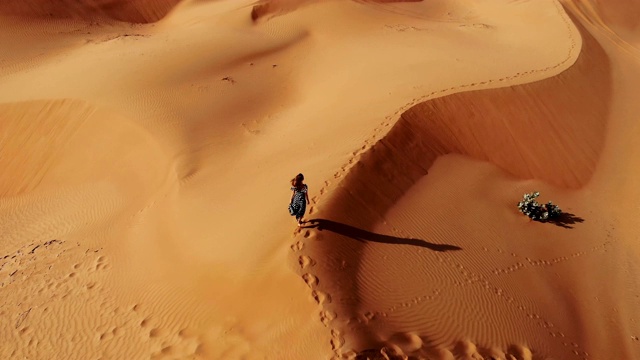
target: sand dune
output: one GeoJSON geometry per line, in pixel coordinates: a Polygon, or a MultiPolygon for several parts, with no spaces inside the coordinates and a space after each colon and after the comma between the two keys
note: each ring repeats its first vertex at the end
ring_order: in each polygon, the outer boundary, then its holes
{"type": "Polygon", "coordinates": [[[304,256],[319,260],[315,270],[321,284],[316,289],[334,300],[324,310],[332,315],[335,332],[342,334],[339,349],[354,349],[370,356],[382,352],[441,359],[486,357],[527,359],[566,358],[635,358],[631,335],[615,326],[611,330],[621,341],[600,339],[603,325],[597,317],[623,318],[608,313],[624,306],[626,316],[633,316],[633,300],[609,296],[631,280],[625,258],[628,244],[618,243],[623,233],[614,230],[619,220],[599,214],[616,206],[615,200],[603,206],[589,190],[575,192],[589,184],[602,159],[605,140],[609,121],[621,119],[611,116],[613,78],[609,56],[588,31],[582,27],[583,48],[575,64],[560,75],[533,83],[507,88],[460,93],[420,103],[403,112],[395,126],[361,158],[329,200],[328,210],[320,212],[304,236],[316,240],[304,256]],[[528,224],[514,211],[509,211],[518,195],[533,188],[570,207],[559,226],[528,224]],[[596,302],[576,294],[591,293],[596,302]]]}
{"type": "Polygon", "coordinates": [[[0,234],[0,358],[59,359],[401,359],[637,359],[638,237],[638,130],[636,97],[640,76],[632,2],[550,1],[302,1],[196,1],[88,1],[59,4],[42,0],[0,4],[0,42],[7,51],[0,56],[0,234]],[[514,209],[522,193],[536,189],[567,212],[555,223],[530,222],[514,209]],[[299,171],[306,175],[312,201],[305,229],[296,229],[285,208],[289,193],[288,180],[299,171]]]}
{"type": "Polygon", "coordinates": [[[181,0],[166,0],[156,1],[142,0],[130,1],[94,0],[72,1],[32,0],[25,1],[8,1],[0,4],[0,14],[11,15],[29,18],[34,17],[38,18],[73,19],[95,22],[110,20],[138,23],[151,23],[161,19],[181,0]]]}

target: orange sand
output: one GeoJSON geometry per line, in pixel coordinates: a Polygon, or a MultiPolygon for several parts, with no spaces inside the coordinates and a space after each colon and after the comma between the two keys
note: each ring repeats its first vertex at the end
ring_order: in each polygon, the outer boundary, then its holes
{"type": "Polygon", "coordinates": [[[639,204],[640,67],[639,3],[627,0],[435,1],[295,0],[74,1],[26,0],[0,4],[0,165],[0,359],[563,359],[640,359],[639,204]],[[559,223],[530,222],[514,207],[525,192],[540,190],[542,201],[553,200],[567,213],[559,223]],[[300,171],[306,175],[312,200],[305,228],[299,230],[285,208],[290,195],[288,180],[300,171]]]}

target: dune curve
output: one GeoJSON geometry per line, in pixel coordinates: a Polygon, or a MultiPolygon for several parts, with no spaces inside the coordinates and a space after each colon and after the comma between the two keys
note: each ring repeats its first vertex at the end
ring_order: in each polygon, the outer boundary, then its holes
{"type": "Polygon", "coordinates": [[[181,0],[163,0],[159,1],[139,0],[132,1],[120,0],[115,1],[101,0],[63,1],[39,0],[28,0],[24,1],[8,1],[0,3],[0,14],[31,18],[73,19],[90,21],[105,20],[112,20],[135,23],[151,23],[162,19],[181,0]]]}
{"type": "MultiPolygon", "coordinates": [[[[361,157],[328,200],[329,204],[318,214],[314,214],[309,227],[319,232],[304,234],[318,240],[310,243],[307,253],[310,258],[322,259],[315,268],[316,274],[322,281],[314,291],[329,294],[333,301],[325,304],[325,317],[343,319],[332,323],[347,349],[363,350],[398,343],[419,341],[413,350],[415,354],[434,356],[443,351],[464,352],[458,347],[468,347],[461,338],[458,346],[444,334],[440,340],[409,335],[389,341],[381,338],[379,332],[394,327],[388,318],[380,320],[381,314],[364,310],[363,303],[369,303],[375,298],[378,305],[402,301],[397,296],[407,296],[405,301],[412,302],[411,295],[422,292],[411,291],[386,299],[381,289],[382,284],[403,276],[395,270],[387,269],[387,275],[375,266],[363,269],[358,264],[370,248],[381,244],[412,245],[416,251],[431,251],[442,263],[461,261],[460,265],[478,272],[476,264],[454,259],[465,246],[459,243],[415,239],[390,226],[385,226],[389,220],[386,215],[413,185],[428,174],[435,160],[443,155],[455,153],[490,163],[504,171],[507,178],[536,179],[560,188],[579,189],[588,183],[596,167],[603,147],[611,93],[611,78],[607,56],[596,40],[578,23],[583,40],[583,47],[576,63],[559,75],[533,83],[503,88],[458,93],[420,103],[403,112],[398,121],[386,135],[361,157]],[[392,235],[382,235],[372,229],[392,230],[392,235]]],[[[441,283],[443,278],[466,281],[467,272],[458,273],[450,269],[435,269],[436,273],[429,275],[428,283],[441,283]]],[[[437,324],[452,314],[446,311],[440,314],[427,312],[428,324],[437,324]]],[[[500,343],[501,350],[516,356],[531,350],[500,343]]],[[[390,257],[396,250],[388,248],[373,249],[375,258],[390,257]]],[[[550,349],[538,342],[538,359],[544,349],[557,356],[568,350],[550,349]]],[[[394,320],[400,329],[421,320],[400,318],[394,320]]],[[[514,330],[518,325],[499,323],[502,328],[514,330]]],[[[488,357],[493,353],[486,348],[480,352],[488,357]]],[[[411,288],[411,284],[402,280],[403,289],[411,288]]],[[[424,279],[412,278],[414,282],[424,285],[424,279]]],[[[455,317],[446,321],[466,321],[455,317]]]]}

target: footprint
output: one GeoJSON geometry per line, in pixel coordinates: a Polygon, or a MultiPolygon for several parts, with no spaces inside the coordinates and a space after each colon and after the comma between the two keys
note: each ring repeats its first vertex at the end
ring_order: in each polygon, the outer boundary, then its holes
{"type": "Polygon", "coordinates": [[[315,265],[315,261],[309,257],[304,255],[301,255],[298,260],[299,260],[299,264],[302,270],[303,269],[304,269],[310,266],[311,266],[315,265]]]}
{"type": "Polygon", "coordinates": [[[508,355],[512,355],[513,356],[517,359],[527,360],[531,360],[533,359],[533,355],[530,349],[524,346],[518,345],[513,345],[509,347],[508,351],[508,355]]]}
{"type": "Polygon", "coordinates": [[[372,312],[368,311],[364,313],[364,316],[367,321],[370,321],[374,319],[375,318],[375,314],[372,312]]]}
{"type": "Polygon", "coordinates": [[[304,234],[304,236],[303,234],[304,238],[309,238],[311,234],[311,232],[307,230],[304,234]]]}
{"type": "Polygon", "coordinates": [[[299,241],[292,245],[291,246],[292,251],[299,251],[303,249],[304,245],[301,241],[299,241]]]}
{"type": "Polygon", "coordinates": [[[331,299],[330,295],[321,291],[314,290],[313,292],[312,290],[312,296],[316,302],[320,305],[331,303],[331,299]]]}
{"type": "Polygon", "coordinates": [[[319,283],[319,279],[315,276],[311,274],[307,273],[306,273],[302,275],[302,278],[309,287],[312,288],[318,284],[319,283]]]}
{"type": "Polygon", "coordinates": [[[460,341],[455,347],[457,351],[458,352],[465,355],[466,357],[474,359],[478,358],[482,358],[478,351],[476,344],[470,341],[466,340],[464,341],[460,341]]]}
{"type": "Polygon", "coordinates": [[[178,332],[178,336],[182,338],[191,338],[197,336],[195,331],[189,328],[183,328],[178,332]]]}
{"type": "MultiPolygon", "coordinates": [[[[332,338],[330,342],[333,351],[340,349],[344,344],[344,338],[340,337],[342,336],[336,336],[332,338]]],[[[334,334],[334,330],[332,330],[332,337],[334,334]]]]}
{"type": "Polygon", "coordinates": [[[329,310],[324,310],[320,312],[320,319],[322,323],[326,326],[328,326],[330,322],[336,318],[337,316],[338,315],[334,312],[329,310]]]}
{"type": "Polygon", "coordinates": [[[155,338],[160,336],[161,334],[161,330],[157,328],[154,328],[149,331],[149,337],[151,338],[155,338]]]}
{"type": "Polygon", "coordinates": [[[144,328],[148,326],[150,322],[150,318],[147,318],[143,319],[140,323],[140,327],[144,328]]]}

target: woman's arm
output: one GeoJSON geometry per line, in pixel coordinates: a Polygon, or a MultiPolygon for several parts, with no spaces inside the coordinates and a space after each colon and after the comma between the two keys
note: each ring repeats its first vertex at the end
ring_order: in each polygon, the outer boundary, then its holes
{"type": "Polygon", "coordinates": [[[295,195],[295,191],[296,190],[292,191],[291,200],[290,198],[290,202],[291,204],[293,200],[295,195]]]}
{"type": "Polygon", "coordinates": [[[307,186],[307,191],[305,193],[306,198],[307,202],[307,204],[310,204],[310,202],[308,194],[308,188],[307,186]]]}

